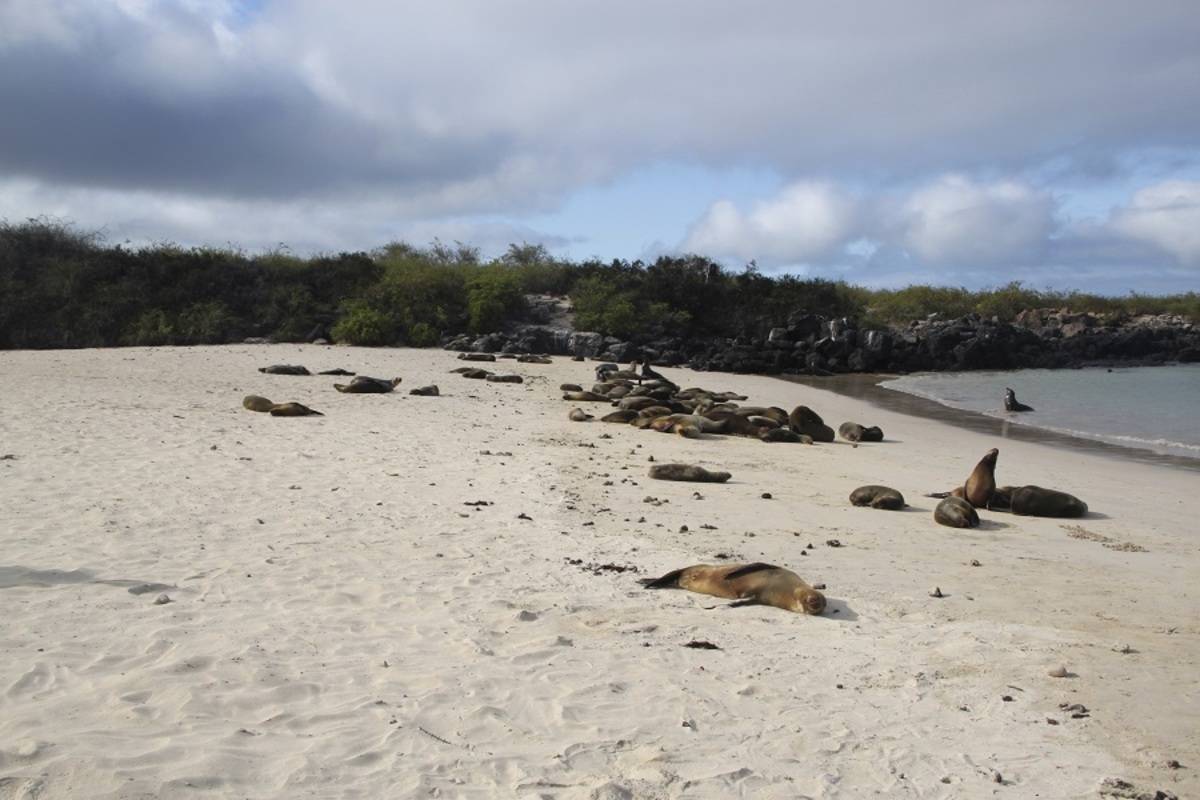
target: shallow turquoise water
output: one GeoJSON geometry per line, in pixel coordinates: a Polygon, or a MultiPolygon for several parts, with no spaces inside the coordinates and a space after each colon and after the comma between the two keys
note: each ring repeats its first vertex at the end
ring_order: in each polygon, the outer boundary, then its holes
{"type": "Polygon", "coordinates": [[[1026,370],[995,372],[925,373],[909,375],[885,382],[880,386],[934,400],[949,406],[1077,436],[1172,455],[1200,458],[1200,364],[1178,366],[1064,370],[1026,370]],[[1020,402],[1034,407],[1032,412],[1010,413],[1003,410],[1004,388],[1013,387],[1020,402]]]}

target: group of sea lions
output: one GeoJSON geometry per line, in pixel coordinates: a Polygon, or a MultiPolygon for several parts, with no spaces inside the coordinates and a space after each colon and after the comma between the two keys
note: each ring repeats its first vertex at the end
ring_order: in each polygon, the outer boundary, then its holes
{"type": "Polygon", "coordinates": [[[1010,512],[1018,515],[1029,516],[1068,518],[1084,516],[1088,510],[1087,504],[1071,494],[1034,485],[997,487],[995,478],[998,450],[994,448],[988,451],[972,471],[963,485],[948,493],[937,493],[929,496],[942,498],[934,513],[935,520],[940,524],[955,527],[975,527],[979,525],[978,509],[1010,512]]]}
{"type": "MultiPolygon", "coordinates": [[[[344,369],[339,368],[318,372],[317,375],[354,376],[347,384],[337,383],[333,384],[333,388],[340,393],[359,394],[377,394],[390,393],[402,382],[402,378],[383,379],[360,375],[344,369]]],[[[297,402],[275,403],[260,395],[247,395],[243,400],[243,407],[249,410],[259,412],[268,412],[274,416],[323,416],[322,413],[297,402]]],[[[299,365],[278,364],[259,368],[259,372],[266,374],[300,376],[309,376],[313,374],[306,367],[299,365]]],[[[409,394],[416,396],[437,396],[440,392],[435,384],[410,390],[409,394]]]]}

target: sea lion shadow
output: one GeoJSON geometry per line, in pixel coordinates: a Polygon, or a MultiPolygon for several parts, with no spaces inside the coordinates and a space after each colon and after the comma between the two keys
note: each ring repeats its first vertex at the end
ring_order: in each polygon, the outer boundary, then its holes
{"type": "Polygon", "coordinates": [[[1103,512],[1093,511],[1090,510],[1083,515],[1082,515],[1081,519],[1112,519],[1111,516],[1103,512]]]}
{"type": "Polygon", "coordinates": [[[14,565],[9,566],[0,566],[0,589],[19,587],[49,587],[59,585],[91,584],[116,586],[126,588],[131,594],[138,595],[150,592],[157,592],[169,589],[178,589],[177,586],[154,582],[123,579],[99,579],[92,570],[80,569],[68,571],[53,569],[40,570],[14,565]]]}
{"type": "Polygon", "coordinates": [[[998,530],[1007,529],[1013,527],[1010,523],[981,518],[976,530],[998,530]]]}
{"type": "Polygon", "coordinates": [[[825,610],[822,615],[823,617],[837,621],[855,621],[859,619],[859,615],[843,600],[827,597],[825,610]]]}

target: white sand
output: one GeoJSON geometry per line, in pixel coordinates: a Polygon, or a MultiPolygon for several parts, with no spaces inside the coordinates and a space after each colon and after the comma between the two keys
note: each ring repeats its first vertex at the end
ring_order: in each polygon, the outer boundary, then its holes
{"type": "Polygon", "coordinates": [[[839,797],[1093,797],[1106,776],[1193,797],[1200,788],[1200,482],[1196,474],[987,437],[773,379],[664,369],[681,384],[742,391],[756,404],[812,405],[835,427],[847,418],[884,427],[886,444],[792,446],[729,438],[694,441],[616,425],[569,423],[559,382],[590,383],[592,364],[504,365],[528,378],[524,385],[487,384],[447,373],[460,364],[450,352],[282,346],[0,353],[0,456],[0,546],[0,798],[265,797],[839,797]],[[1089,532],[1147,549],[1132,553],[1068,535],[1064,522],[985,513],[986,528],[957,532],[934,524],[925,492],[952,488],[990,446],[1000,447],[999,481],[1050,485],[1082,496],[1098,514],[1077,522],[1089,532]],[[676,591],[644,591],[634,580],[721,555],[782,564],[827,587],[832,613],[818,619],[676,591]],[[405,378],[396,395],[341,395],[328,377],[261,376],[255,369],[276,362],[405,378]],[[731,470],[726,486],[660,482],[646,477],[648,455],[731,470]],[[914,508],[900,513],[850,507],[846,495],[865,482],[900,488],[914,508]],[[245,393],[303,402],[326,412],[325,418],[277,419],[240,408],[245,393]],[[434,381],[444,397],[410,398],[406,390],[434,381]],[[586,564],[635,565],[641,573],[592,572],[586,564]],[[1083,703],[1091,716],[1075,720],[1059,704],[1083,703]],[[718,644],[720,652],[684,648],[694,638],[718,644]],[[127,589],[144,582],[171,586],[135,595],[127,589]],[[1075,677],[1047,676],[1059,664],[1075,677]]]}

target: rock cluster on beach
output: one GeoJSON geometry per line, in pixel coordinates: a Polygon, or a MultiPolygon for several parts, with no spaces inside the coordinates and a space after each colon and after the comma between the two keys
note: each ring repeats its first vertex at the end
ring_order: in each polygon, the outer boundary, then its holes
{"type": "Polygon", "coordinates": [[[1108,364],[1139,365],[1200,361],[1200,330],[1182,316],[1073,313],[1066,309],[1030,309],[1019,314],[1012,324],[974,314],[952,319],[931,318],[915,321],[901,329],[867,329],[851,318],[827,318],[818,314],[799,313],[792,315],[787,326],[771,328],[765,334],[726,339],[664,337],[642,341],[627,341],[593,332],[538,325],[520,325],[507,332],[456,336],[443,343],[446,350],[492,353],[540,353],[589,357],[621,362],[639,358],[670,366],[686,365],[701,370],[767,374],[813,374],[1071,367],[1108,364]]]}

